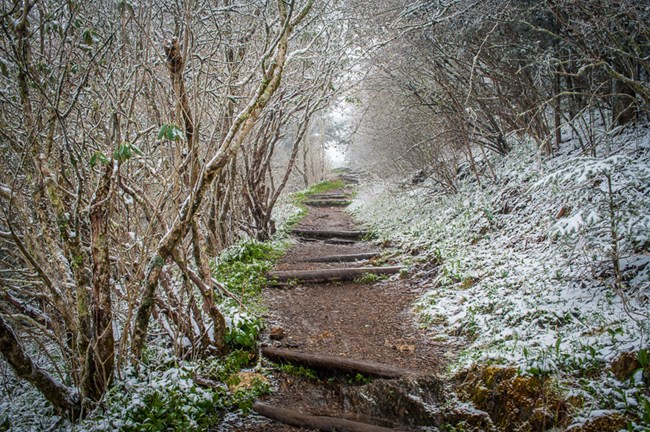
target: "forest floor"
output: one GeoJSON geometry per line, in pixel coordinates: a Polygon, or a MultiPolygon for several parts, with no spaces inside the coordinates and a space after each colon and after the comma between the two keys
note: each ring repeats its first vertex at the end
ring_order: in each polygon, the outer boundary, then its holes
{"type": "MultiPolygon", "coordinates": [[[[389,278],[365,277],[349,282],[300,283],[296,282],[266,290],[263,296],[268,310],[266,334],[263,338],[263,345],[305,353],[340,357],[374,362],[432,376],[444,368],[446,360],[454,356],[457,350],[448,343],[432,341],[419,326],[411,311],[413,302],[423,294],[418,286],[402,275],[395,275],[389,278]],[[275,333],[271,339],[269,331],[275,333]]],[[[341,387],[364,387],[370,382],[369,378],[358,376],[337,376],[318,374],[298,368],[277,368],[272,379],[276,391],[263,403],[312,415],[330,416],[395,427],[401,422],[389,415],[378,419],[368,412],[355,412],[355,404],[350,401],[349,390],[341,387]]],[[[396,265],[381,258],[381,250],[370,241],[357,241],[344,244],[332,244],[330,240],[318,240],[297,238],[295,244],[275,269],[282,271],[396,265]],[[377,258],[361,261],[336,263],[304,262],[326,256],[356,254],[377,252],[377,258]]],[[[310,207],[297,229],[314,231],[355,230],[355,223],[343,206],[310,207]]],[[[270,421],[254,414],[234,431],[285,431],[306,430],[270,421]]],[[[331,193],[349,193],[349,190],[338,190],[331,193]]],[[[373,389],[361,390],[371,394],[373,389]]]]}

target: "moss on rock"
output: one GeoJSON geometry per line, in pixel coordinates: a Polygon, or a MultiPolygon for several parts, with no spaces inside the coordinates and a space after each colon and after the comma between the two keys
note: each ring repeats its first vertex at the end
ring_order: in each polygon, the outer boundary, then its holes
{"type": "Polygon", "coordinates": [[[619,413],[614,412],[605,414],[589,420],[581,425],[568,428],[567,431],[574,432],[617,432],[621,430],[626,430],[628,419],[619,413]]]}
{"type": "Polygon", "coordinates": [[[471,402],[480,410],[487,412],[498,430],[509,431],[535,432],[548,430],[552,426],[560,426],[567,423],[567,406],[556,389],[551,379],[542,377],[519,375],[517,369],[510,367],[488,366],[475,366],[458,374],[456,378],[460,381],[459,388],[459,396],[463,401],[471,402]]]}

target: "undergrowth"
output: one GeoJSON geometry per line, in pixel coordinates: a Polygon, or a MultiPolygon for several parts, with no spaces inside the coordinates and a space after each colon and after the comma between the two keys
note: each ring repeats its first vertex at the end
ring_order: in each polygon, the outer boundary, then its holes
{"type": "Polygon", "coordinates": [[[371,273],[364,273],[363,275],[358,277],[354,279],[354,283],[361,284],[371,284],[388,279],[388,276],[384,275],[377,274],[371,273]]]}
{"type": "Polygon", "coordinates": [[[315,381],[319,379],[317,373],[312,369],[301,366],[297,366],[289,363],[285,363],[277,366],[279,370],[289,375],[297,376],[306,378],[310,380],[314,380],[315,381]]]}
{"type": "Polygon", "coordinates": [[[245,413],[250,411],[255,398],[270,392],[269,384],[261,380],[255,381],[246,388],[231,390],[230,385],[237,382],[240,370],[254,365],[256,355],[246,350],[235,350],[223,358],[214,357],[193,362],[178,362],[177,358],[165,351],[154,347],[148,349],[147,362],[141,365],[138,372],[134,369],[127,369],[122,378],[118,379],[104,399],[103,403],[104,409],[95,413],[72,430],[83,431],[155,431],[204,430],[219,421],[227,411],[239,410],[245,413]],[[196,380],[197,375],[204,381],[209,380],[211,386],[199,385],[196,380]]]}
{"type": "Polygon", "coordinates": [[[117,371],[113,385],[96,409],[76,425],[56,416],[41,394],[25,383],[14,379],[12,394],[0,398],[0,431],[42,430],[61,431],[142,431],[203,430],[213,427],[229,412],[247,413],[256,398],[271,391],[268,382],[261,374],[254,372],[257,362],[256,345],[263,326],[261,292],[267,282],[265,274],[282,257],[289,245],[285,234],[306,215],[306,210],[301,203],[309,194],[326,192],[344,186],[340,181],[329,181],[318,184],[277,206],[273,213],[279,229],[273,241],[263,242],[247,239],[227,249],[212,261],[211,268],[214,278],[234,296],[217,294],[218,306],[226,321],[227,329],[225,337],[228,349],[225,356],[182,360],[177,357],[164,337],[158,336],[149,342],[137,370],[129,367],[117,371]],[[250,374],[244,381],[242,373],[250,374]]]}
{"type": "Polygon", "coordinates": [[[150,344],[143,356],[143,361],[138,371],[128,369],[112,388],[104,400],[103,406],[78,426],[78,430],[112,430],[137,431],[202,430],[219,422],[226,412],[237,411],[247,414],[256,398],[271,391],[265,380],[255,380],[243,387],[238,386],[240,378],[238,374],[244,369],[254,367],[256,363],[256,344],[263,326],[261,315],[264,310],[261,300],[261,292],[266,283],[265,274],[284,253],[288,243],[281,239],[263,243],[249,239],[227,249],[212,262],[213,277],[238,299],[225,296],[220,300],[219,308],[225,317],[227,329],[225,338],[230,353],[222,357],[211,357],[190,361],[181,361],[163,348],[161,343],[150,344]],[[196,377],[209,381],[211,385],[197,384],[196,377]]]}

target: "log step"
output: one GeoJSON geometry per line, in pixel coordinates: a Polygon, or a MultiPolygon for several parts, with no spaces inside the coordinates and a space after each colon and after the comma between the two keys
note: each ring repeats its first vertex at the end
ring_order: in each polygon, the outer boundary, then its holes
{"type": "Polygon", "coordinates": [[[307,415],[299,412],[283,408],[273,407],[269,405],[256,402],[253,406],[253,411],[260,415],[282,423],[302,428],[313,429],[324,432],[392,432],[396,430],[335,417],[307,415]]]}
{"type": "Polygon", "coordinates": [[[343,176],[342,179],[345,183],[349,184],[356,185],[360,183],[359,179],[357,177],[349,176],[343,176]]]}
{"type": "Polygon", "coordinates": [[[290,363],[305,366],[312,369],[343,373],[361,374],[378,378],[397,379],[409,376],[414,376],[423,375],[417,372],[399,368],[392,366],[369,361],[353,359],[344,357],[302,353],[291,350],[268,347],[262,347],[262,355],[271,360],[283,363],[290,363]]]}
{"type": "Polygon", "coordinates": [[[359,240],[368,235],[368,231],[340,230],[313,230],[295,229],[290,232],[297,236],[305,238],[327,239],[334,238],[355,240],[359,240]]]}
{"type": "Polygon", "coordinates": [[[322,193],[320,194],[312,194],[307,196],[308,199],[315,200],[331,199],[338,200],[350,200],[351,196],[349,194],[337,193],[322,193]]]}
{"type": "Polygon", "coordinates": [[[293,281],[313,283],[320,282],[343,281],[351,281],[366,274],[388,275],[397,273],[405,267],[400,266],[395,266],[391,267],[369,267],[347,268],[322,269],[318,270],[302,270],[280,271],[268,271],[267,276],[271,279],[281,283],[286,282],[293,281]]]}
{"type": "Polygon", "coordinates": [[[342,206],[347,206],[351,204],[351,201],[347,200],[333,199],[323,199],[319,200],[308,200],[304,201],[304,204],[310,206],[319,207],[342,206]]]}
{"type": "Polygon", "coordinates": [[[371,259],[379,255],[376,253],[360,253],[358,254],[353,254],[335,255],[316,257],[299,259],[291,261],[296,263],[303,262],[329,263],[332,262],[352,262],[371,259]]]}
{"type": "Polygon", "coordinates": [[[324,243],[328,244],[343,245],[350,245],[355,243],[355,241],[354,240],[338,238],[332,238],[324,240],[324,243]]]}

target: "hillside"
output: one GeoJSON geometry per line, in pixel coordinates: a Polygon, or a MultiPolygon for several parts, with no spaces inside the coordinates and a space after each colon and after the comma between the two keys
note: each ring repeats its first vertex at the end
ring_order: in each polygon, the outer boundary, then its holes
{"type": "Polygon", "coordinates": [[[473,176],[465,175],[457,194],[443,194],[432,184],[390,186],[378,182],[361,190],[353,212],[398,255],[410,262],[419,284],[428,291],[413,305],[414,314],[433,340],[463,345],[462,354],[450,362],[450,372],[465,381],[461,386],[465,399],[473,400],[479,409],[488,409],[476,386],[491,385],[476,379],[487,365],[515,369],[519,375],[551,379],[562,398],[570,405],[562,415],[572,414],[575,425],[600,416],[632,415],[647,426],[650,414],[648,398],[648,359],[650,272],[648,249],[650,228],[650,136],[645,126],[619,135],[606,135],[591,157],[583,155],[574,140],[566,141],[557,157],[541,160],[533,147],[522,145],[506,156],[492,159],[496,180],[478,184],[473,176]]]}

